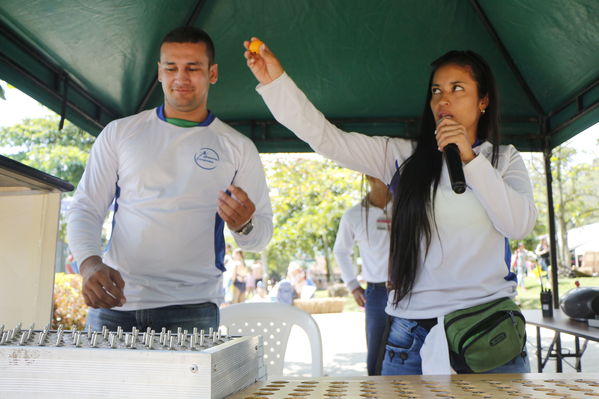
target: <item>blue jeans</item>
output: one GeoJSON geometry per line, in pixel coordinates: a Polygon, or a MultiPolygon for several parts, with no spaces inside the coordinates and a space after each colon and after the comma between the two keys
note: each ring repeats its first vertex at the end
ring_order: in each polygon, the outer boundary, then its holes
{"type": "Polygon", "coordinates": [[[101,308],[95,309],[89,308],[86,323],[86,328],[92,327],[92,330],[100,331],[105,324],[109,331],[116,331],[119,326],[126,331],[130,331],[134,327],[144,331],[149,327],[156,331],[160,331],[164,326],[167,330],[176,331],[179,326],[184,330],[192,331],[194,327],[201,329],[207,330],[211,327],[216,330],[219,326],[220,318],[219,310],[216,304],[209,302],[204,303],[183,305],[176,305],[158,308],[137,310],[133,311],[120,311],[111,309],[101,308]]]}
{"type": "Polygon", "coordinates": [[[387,316],[385,312],[388,296],[387,288],[383,285],[376,285],[369,283],[365,291],[365,298],[366,302],[365,306],[367,351],[367,365],[368,375],[375,375],[375,371],[377,364],[377,360],[379,352],[383,343],[387,316]]]}
{"type": "MultiPolygon", "coordinates": [[[[429,331],[411,320],[396,317],[392,317],[391,326],[385,349],[385,355],[382,366],[382,375],[403,375],[422,374],[420,350],[428,332],[429,331]]],[[[530,372],[530,366],[526,350],[523,350],[523,352],[507,363],[496,368],[481,374],[504,373],[526,373],[530,372]]],[[[455,370],[460,374],[468,372],[464,370],[455,370]]]]}

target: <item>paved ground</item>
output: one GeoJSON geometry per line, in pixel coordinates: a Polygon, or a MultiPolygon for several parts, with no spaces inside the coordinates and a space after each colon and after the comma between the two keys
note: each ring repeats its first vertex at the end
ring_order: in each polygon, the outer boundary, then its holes
{"type": "MultiPolygon", "coordinates": [[[[364,332],[364,314],[360,312],[346,312],[342,313],[320,314],[313,315],[320,329],[323,343],[323,354],[324,374],[330,376],[361,376],[366,375],[366,346],[364,332]]],[[[310,356],[308,339],[301,329],[294,327],[291,334],[287,350],[284,374],[291,376],[310,376],[310,356]]],[[[587,372],[599,372],[599,343],[590,342],[582,359],[582,371],[587,372]]],[[[537,371],[536,350],[536,331],[535,327],[527,326],[527,344],[532,373],[537,371]]],[[[548,347],[553,336],[552,331],[541,329],[543,348],[548,347]]],[[[562,333],[562,347],[567,348],[574,348],[574,338],[562,333]]],[[[551,359],[547,364],[544,370],[546,372],[555,372],[555,360],[551,359]]],[[[564,372],[575,372],[574,367],[564,363],[564,372]]],[[[573,365],[573,359],[568,359],[573,365]]]]}

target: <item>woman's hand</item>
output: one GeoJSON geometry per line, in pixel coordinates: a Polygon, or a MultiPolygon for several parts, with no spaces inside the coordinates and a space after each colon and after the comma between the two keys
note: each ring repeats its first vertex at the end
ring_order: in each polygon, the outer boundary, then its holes
{"type": "MultiPolygon", "coordinates": [[[[279,77],[283,74],[284,70],[278,59],[275,56],[263,42],[259,50],[257,53],[248,51],[250,41],[244,41],[244,46],[246,49],[243,56],[246,58],[248,66],[256,78],[261,84],[266,85],[279,77]]],[[[259,40],[253,36],[251,40],[259,40]]]]}
{"type": "Polygon", "coordinates": [[[472,144],[468,138],[467,129],[461,124],[451,118],[446,117],[439,120],[435,131],[435,135],[439,151],[443,151],[446,146],[451,143],[456,144],[459,150],[462,162],[467,163],[471,161],[476,155],[472,149],[472,144]]]}

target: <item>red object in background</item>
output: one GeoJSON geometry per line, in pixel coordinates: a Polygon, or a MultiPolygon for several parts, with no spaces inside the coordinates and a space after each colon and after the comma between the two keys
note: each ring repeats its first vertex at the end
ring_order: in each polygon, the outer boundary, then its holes
{"type": "Polygon", "coordinates": [[[74,258],[72,254],[69,254],[66,260],[65,268],[65,272],[68,274],[74,274],[78,272],[79,271],[75,271],[72,264],[74,262],[74,258]]]}
{"type": "Polygon", "coordinates": [[[577,279],[575,282],[575,284],[577,288],[580,287],[580,283],[577,279]]]}

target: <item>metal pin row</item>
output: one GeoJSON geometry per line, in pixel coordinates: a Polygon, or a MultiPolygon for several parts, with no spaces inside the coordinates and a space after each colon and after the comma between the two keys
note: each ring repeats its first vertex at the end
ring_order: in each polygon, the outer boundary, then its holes
{"type": "MultiPolygon", "coordinates": [[[[117,348],[119,340],[123,342],[125,348],[135,349],[141,334],[140,344],[147,349],[154,349],[156,331],[147,328],[146,332],[140,334],[139,329],[133,328],[131,333],[124,333],[122,327],[118,326],[116,332],[109,331],[105,325],[100,332],[89,329],[80,331],[76,328],[65,331],[63,325],[59,325],[55,332],[51,331],[48,324],[44,329],[40,331],[36,342],[39,347],[48,344],[52,344],[57,347],[67,345],[66,334],[70,333],[72,344],[76,347],[81,347],[83,343],[82,336],[86,335],[90,347],[96,347],[103,341],[111,348],[117,348]],[[55,339],[51,336],[55,333],[55,339]]],[[[226,334],[221,334],[221,330],[210,328],[207,332],[194,328],[191,334],[179,327],[175,335],[169,330],[162,328],[157,340],[162,349],[175,350],[176,348],[194,350],[204,347],[214,346],[221,342],[227,340],[226,334]]],[[[20,322],[14,329],[6,330],[4,325],[0,325],[0,345],[17,343],[21,346],[28,344],[34,334],[34,325],[24,331],[20,322]]]]}

